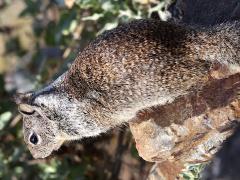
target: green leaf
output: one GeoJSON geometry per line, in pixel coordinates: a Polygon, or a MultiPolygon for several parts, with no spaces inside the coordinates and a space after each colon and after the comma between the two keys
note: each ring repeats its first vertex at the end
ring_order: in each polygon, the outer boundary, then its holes
{"type": "Polygon", "coordinates": [[[77,20],[72,20],[69,26],[69,27],[66,28],[62,30],[62,34],[65,35],[70,35],[68,34],[73,33],[77,26],[77,20]]]}
{"type": "Polygon", "coordinates": [[[111,1],[107,1],[103,3],[101,7],[104,11],[112,11],[114,8],[114,6],[111,1]]]}
{"type": "Polygon", "coordinates": [[[1,130],[6,126],[7,122],[11,119],[12,115],[12,113],[10,112],[6,112],[0,115],[0,130],[1,130]]]}
{"type": "Polygon", "coordinates": [[[26,6],[26,8],[20,13],[20,17],[23,16],[29,15],[34,16],[38,15],[36,14],[39,13],[41,5],[42,2],[39,0],[25,0],[26,6]]]}
{"type": "MultiPolygon", "coordinates": [[[[60,18],[60,20],[58,24],[58,27],[56,32],[60,32],[64,35],[68,35],[76,28],[77,24],[76,15],[77,17],[77,12],[74,10],[69,11],[71,12],[67,12],[67,11],[63,13],[62,14],[60,18]]],[[[58,39],[56,35],[55,34],[55,38],[58,39]]]]}
{"type": "Polygon", "coordinates": [[[153,6],[153,7],[149,9],[148,14],[149,12],[149,18],[150,16],[153,12],[156,12],[161,11],[165,4],[165,1],[159,3],[155,6],[153,6]]]}
{"type": "Polygon", "coordinates": [[[113,29],[113,28],[117,27],[118,23],[117,21],[114,22],[106,23],[104,27],[98,32],[98,35],[102,33],[107,30],[113,29]]]}
{"type": "Polygon", "coordinates": [[[102,17],[103,17],[103,14],[98,13],[94,13],[93,15],[85,17],[82,18],[83,21],[92,20],[92,21],[96,21],[102,17]]]}
{"type": "Polygon", "coordinates": [[[102,3],[97,0],[76,0],[76,2],[75,2],[80,8],[85,9],[91,9],[89,8],[98,9],[100,6],[101,4],[102,3]]]}

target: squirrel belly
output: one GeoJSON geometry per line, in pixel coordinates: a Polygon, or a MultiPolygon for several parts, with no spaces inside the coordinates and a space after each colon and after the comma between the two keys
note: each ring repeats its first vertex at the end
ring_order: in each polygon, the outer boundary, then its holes
{"type": "Polygon", "coordinates": [[[95,136],[111,128],[123,123],[131,121],[136,115],[141,110],[155,106],[163,105],[174,100],[178,96],[185,94],[205,83],[208,79],[211,70],[214,64],[218,64],[227,68],[232,73],[240,72],[240,51],[240,22],[237,21],[207,28],[202,28],[190,27],[153,20],[137,20],[130,23],[122,25],[112,30],[105,32],[89,44],[77,57],[68,71],[47,87],[33,94],[19,104],[28,104],[27,108],[28,113],[24,113],[24,109],[20,110],[24,117],[24,136],[30,150],[35,157],[46,157],[54,150],[58,149],[64,140],[80,139],[84,137],[95,136]],[[44,146],[46,145],[33,146],[29,140],[34,131],[41,138],[41,134],[52,134],[45,138],[49,147],[44,146]],[[42,123],[49,122],[54,125],[54,133],[48,128],[44,128],[34,125],[34,122],[39,120],[39,118],[43,118],[42,123]],[[33,110],[36,114],[29,115],[29,105],[33,110]]]}

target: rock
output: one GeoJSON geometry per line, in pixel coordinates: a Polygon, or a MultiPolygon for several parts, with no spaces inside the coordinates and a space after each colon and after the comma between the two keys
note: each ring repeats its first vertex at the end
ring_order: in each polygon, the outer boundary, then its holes
{"type": "MultiPolygon", "coordinates": [[[[201,89],[199,89],[192,93],[180,97],[171,103],[163,106],[157,107],[147,115],[130,124],[130,128],[136,142],[136,146],[141,157],[147,161],[156,162],[160,164],[167,162],[181,164],[182,168],[185,163],[198,163],[208,161],[216,152],[226,138],[231,135],[234,128],[239,121],[240,102],[237,98],[237,92],[240,87],[240,73],[221,79],[214,79],[210,81],[201,89]]],[[[178,174],[180,172],[175,172],[174,175],[178,174]]]]}
{"type": "Polygon", "coordinates": [[[176,2],[170,7],[170,11],[172,15],[172,19],[173,21],[187,24],[195,24],[203,26],[213,25],[229,21],[240,19],[240,1],[238,0],[217,0],[219,1],[213,0],[176,0],[176,2]]]}
{"type": "Polygon", "coordinates": [[[220,150],[217,152],[215,157],[211,163],[204,170],[202,179],[207,180],[216,180],[220,179],[223,180],[227,180],[231,179],[234,180],[238,180],[240,176],[239,168],[240,166],[240,159],[239,155],[240,149],[240,126],[238,126],[238,127],[232,136],[227,139],[224,143],[220,150]]]}

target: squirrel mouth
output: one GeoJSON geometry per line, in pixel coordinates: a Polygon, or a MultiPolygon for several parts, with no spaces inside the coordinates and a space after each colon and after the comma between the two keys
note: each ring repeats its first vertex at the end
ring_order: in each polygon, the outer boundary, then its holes
{"type": "Polygon", "coordinates": [[[62,140],[57,140],[59,141],[55,144],[54,144],[53,148],[48,147],[45,149],[37,149],[36,147],[32,148],[34,147],[29,147],[29,149],[34,159],[41,159],[45,158],[49,156],[54,152],[52,151],[57,151],[61,146],[64,142],[64,140],[60,139],[62,140]]]}
{"type": "Polygon", "coordinates": [[[47,157],[51,155],[52,153],[52,151],[45,151],[44,153],[42,152],[37,152],[32,149],[32,151],[29,147],[29,149],[34,159],[42,159],[47,157]]]}

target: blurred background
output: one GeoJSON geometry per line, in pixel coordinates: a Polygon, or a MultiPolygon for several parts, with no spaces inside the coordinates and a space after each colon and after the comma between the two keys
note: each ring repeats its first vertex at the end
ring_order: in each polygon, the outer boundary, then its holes
{"type": "Polygon", "coordinates": [[[33,159],[29,151],[27,150],[23,140],[21,116],[18,114],[16,105],[12,101],[12,95],[18,92],[25,92],[35,90],[50,82],[67,69],[79,50],[83,49],[89,41],[106,30],[112,29],[119,24],[127,22],[134,19],[147,18],[155,18],[163,20],[167,20],[170,16],[167,10],[172,1],[170,0],[66,0],[0,0],[0,143],[0,179],[114,179],[145,179],[153,163],[144,162],[138,155],[135,145],[128,127],[121,127],[97,138],[85,139],[80,141],[66,143],[58,152],[46,159],[38,160],[33,159]]]}

